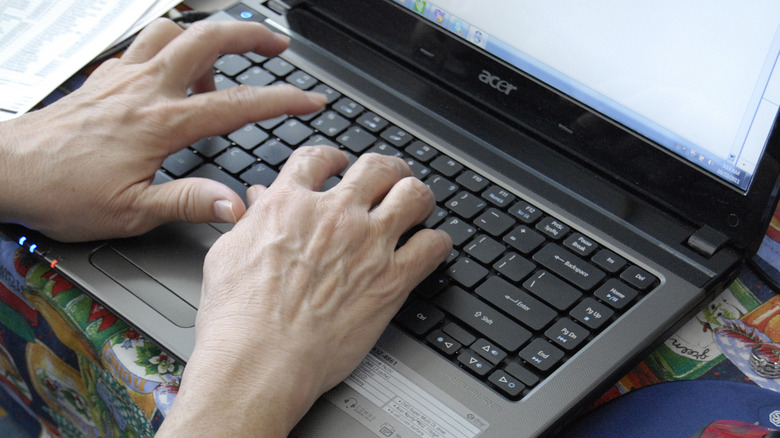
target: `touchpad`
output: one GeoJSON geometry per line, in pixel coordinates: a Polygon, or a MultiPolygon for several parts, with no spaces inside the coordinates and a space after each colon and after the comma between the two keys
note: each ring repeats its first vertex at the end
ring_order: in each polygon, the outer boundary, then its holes
{"type": "Polygon", "coordinates": [[[93,264],[148,304],[170,319],[175,322],[170,315],[181,321],[184,314],[176,310],[176,306],[184,306],[189,308],[186,313],[192,312],[194,321],[194,310],[198,307],[201,289],[203,263],[206,254],[215,241],[221,236],[221,232],[207,224],[175,223],[164,225],[142,236],[132,238],[115,240],[94,253],[91,258],[93,264]],[[140,273],[140,280],[129,281],[129,277],[134,277],[140,273]]]}

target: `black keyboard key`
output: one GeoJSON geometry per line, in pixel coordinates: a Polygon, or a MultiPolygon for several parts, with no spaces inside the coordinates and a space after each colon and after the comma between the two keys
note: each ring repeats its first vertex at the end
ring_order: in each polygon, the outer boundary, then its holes
{"type": "Polygon", "coordinates": [[[498,364],[507,357],[507,353],[500,348],[484,338],[479,338],[471,347],[471,349],[493,364],[498,364]]]}
{"type": "Polygon", "coordinates": [[[542,270],[533,275],[523,284],[524,288],[536,296],[557,309],[562,311],[567,309],[582,297],[582,293],[562,280],[558,278],[546,271],[542,270]]]}
{"type": "Polygon", "coordinates": [[[406,147],[405,152],[413,157],[417,160],[423,162],[427,162],[434,158],[438,153],[434,148],[427,144],[419,140],[414,140],[410,145],[406,147]]]}
{"type": "Polygon", "coordinates": [[[166,173],[161,169],[160,169],[156,171],[155,176],[152,182],[152,185],[157,185],[172,181],[174,180],[174,178],[168,174],[166,173]]]}
{"type": "Polygon", "coordinates": [[[501,188],[497,186],[491,186],[486,190],[482,193],[482,197],[498,207],[504,207],[508,205],[516,199],[516,196],[501,188]]]}
{"type": "Polygon", "coordinates": [[[461,258],[447,269],[447,274],[453,279],[467,288],[471,288],[487,276],[489,271],[474,260],[467,258],[461,258]]]}
{"type": "Polygon", "coordinates": [[[619,310],[624,308],[632,302],[640,293],[617,279],[610,279],[593,293],[594,295],[613,308],[619,310]]]}
{"type": "Polygon", "coordinates": [[[450,287],[435,299],[435,304],[445,311],[502,348],[508,351],[516,351],[531,338],[531,333],[527,330],[503,315],[485,303],[457,287],[450,287]]]}
{"type": "Polygon", "coordinates": [[[569,227],[558,220],[550,217],[546,217],[539,222],[536,226],[536,229],[547,235],[549,237],[554,240],[558,240],[564,237],[570,231],[570,227],[569,227]]]}
{"type": "Polygon", "coordinates": [[[454,323],[450,322],[444,326],[442,330],[447,334],[451,336],[460,343],[464,345],[470,345],[476,341],[476,337],[461,327],[454,323]]]}
{"type": "Polygon", "coordinates": [[[383,129],[387,126],[389,122],[380,116],[374,113],[369,111],[361,114],[356,120],[356,122],[373,133],[377,133],[383,129]]]}
{"type": "Polygon", "coordinates": [[[345,117],[353,119],[357,116],[364,111],[364,107],[351,99],[343,97],[333,104],[333,109],[334,109],[345,117]]]}
{"type": "Polygon", "coordinates": [[[228,54],[219,58],[214,65],[214,67],[229,76],[234,76],[241,72],[252,65],[250,60],[241,55],[235,54],[228,54]]]}
{"type": "Polygon", "coordinates": [[[195,177],[199,177],[211,179],[220,182],[224,184],[234,191],[246,202],[246,187],[243,183],[211,163],[207,163],[197,169],[191,174],[188,176],[195,177]]]}
{"type": "Polygon", "coordinates": [[[644,291],[650,288],[657,280],[657,278],[645,270],[636,266],[629,266],[625,271],[621,273],[620,278],[640,290],[644,291]]]}
{"type": "Polygon", "coordinates": [[[276,139],[273,139],[268,141],[256,149],[255,149],[254,154],[264,162],[272,166],[277,166],[287,160],[292,153],[292,149],[282,142],[276,139]]]}
{"type": "Polygon", "coordinates": [[[426,184],[431,190],[437,203],[445,200],[454,194],[459,189],[458,185],[439,175],[434,174],[425,181],[426,184]]]}
{"type": "Polygon", "coordinates": [[[489,184],[488,180],[481,176],[470,170],[467,170],[457,177],[456,182],[471,191],[477,193],[482,191],[489,184]]]}
{"type": "Polygon", "coordinates": [[[533,330],[540,330],[550,323],[558,314],[557,312],[532,296],[511,284],[495,276],[492,276],[476,289],[476,293],[487,301],[533,330]]]}
{"type": "Polygon", "coordinates": [[[619,272],[627,263],[627,261],[610,250],[602,249],[595,254],[591,260],[596,264],[608,272],[613,274],[619,272]]]}
{"type": "Polygon", "coordinates": [[[259,67],[255,66],[247,70],[235,78],[239,83],[251,86],[267,86],[276,80],[276,77],[267,71],[259,67]]]}
{"type": "Polygon", "coordinates": [[[244,56],[253,62],[257,64],[260,64],[264,62],[268,59],[267,57],[254,52],[247,52],[242,55],[244,56]]]}
{"type": "Polygon", "coordinates": [[[435,206],[433,211],[426,221],[423,223],[423,227],[428,228],[434,228],[438,226],[448,215],[448,211],[439,206],[435,206]]]}
{"type": "Polygon", "coordinates": [[[568,351],[573,351],[585,341],[590,334],[588,330],[568,318],[562,318],[545,331],[545,336],[557,345],[568,351]]]}
{"type": "Polygon", "coordinates": [[[460,246],[462,244],[476,233],[476,228],[468,223],[456,217],[449,217],[445,222],[437,228],[448,233],[450,236],[454,246],[460,246]]]}
{"type": "Polygon", "coordinates": [[[539,383],[540,379],[537,375],[527,369],[518,363],[512,362],[505,367],[505,371],[512,376],[516,378],[525,385],[529,387],[532,387],[539,383]]]}
{"type": "Polygon", "coordinates": [[[543,214],[540,210],[525,201],[519,200],[509,210],[510,214],[514,215],[516,217],[527,224],[531,224],[537,221],[543,214]]]}
{"type": "Polygon", "coordinates": [[[246,150],[251,150],[258,146],[261,143],[265,141],[269,138],[268,134],[253,124],[248,124],[243,127],[229,134],[228,138],[232,141],[246,150]]]}
{"type": "Polygon", "coordinates": [[[494,264],[493,268],[504,276],[515,282],[519,282],[531,273],[536,267],[536,265],[518,254],[513,252],[509,252],[494,264]]]}
{"type": "Polygon", "coordinates": [[[587,297],[570,311],[569,315],[574,319],[591,329],[599,329],[614,315],[614,311],[605,305],[590,297],[587,297]]]}
{"type": "Polygon", "coordinates": [[[412,140],[412,136],[407,132],[395,126],[390,126],[381,133],[381,138],[385,140],[394,146],[399,148],[404,146],[412,140]]]}
{"type": "Polygon", "coordinates": [[[352,123],[334,111],[326,111],[309,124],[310,126],[322,133],[330,137],[337,135],[346,129],[352,123]]]}
{"type": "Polygon", "coordinates": [[[519,357],[526,361],[530,365],[539,371],[546,372],[559,363],[565,354],[559,349],[543,339],[536,339],[519,353],[519,357]]]}
{"type": "Polygon", "coordinates": [[[415,160],[407,157],[404,160],[412,171],[414,177],[423,180],[431,174],[431,170],[427,167],[415,160]]]}
{"type": "Polygon", "coordinates": [[[288,76],[286,79],[287,82],[303,90],[307,90],[311,88],[319,82],[314,78],[308,74],[302,71],[298,70],[288,76]]]}
{"type": "Polygon", "coordinates": [[[440,155],[431,162],[431,167],[439,172],[443,175],[447,177],[452,177],[456,175],[463,169],[463,165],[448,157],[444,155],[440,155]]]}
{"type": "Polygon", "coordinates": [[[590,290],[597,284],[603,280],[606,275],[605,273],[586,261],[555,244],[550,243],[546,245],[535,254],[534,253],[533,259],[551,271],[580,288],[584,290],[590,290]]]}
{"type": "Polygon", "coordinates": [[[326,137],[321,134],[316,134],[311,137],[302,143],[301,146],[311,146],[318,145],[329,146],[334,147],[338,149],[339,147],[338,145],[326,137]]]}
{"type": "Polygon", "coordinates": [[[598,245],[591,239],[579,233],[573,233],[564,241],[563,246],[564,246],[576,254],[582,256],[588,256],[597,249],[598,245]]]}
{"type": "Polygon", "coordinates": [[[474,224],[478,227],[494,236],[498,236],[502,234],[515,224],[515,219],[499,210],[491,207],[474,220],[474,224]]]}
{"type": "Polygon", "coordinates": [[[494,369],[493,365],[474,352],[469,350],[464,350],[458,357],[458,362],[465,366],[468,369],[479,376],[484,376],[494,369]]]}
{"type": "Polygon", "coordinates": [[[294,66],[281,58],[275,57],[266,62],[263,66],[265,69],[271,72],[275,75],[279,77],[283,77],[295,70],[294,66]]]}
{"type": "Polygon", "coordinates": [[[383,142],[377,142],[373,147],[369,149],[366,153],[376,153],[389,156],[399,157],[403,157],[403,153],[399,150],[388,144],[383,142]]]}
{"type": "Polygon", "coordinates": [[[314,133],[313,130],[296,119],[292,118],[287,120],[273,131],[273,134],[286,143],[290,145],[297,145],[314,133]]]}
{"type": "Polygon", "coordinates": [[[538,248],[541,244],[545,242],[545,238],[539,233],[524,225],[523,225],[513,230],[503,238],[503,241],[522,253],[524,254],[528,254],[538,248]]]}
{"type": "Polygon", "coordinates": [[[256,158],[242,149],[237,147],[230,147],[227,151],[216,158],[214,162],[230,173],[234,174],[238,173],[249,166],[256,162],[256,158]]]}
{"type": "Polygon", "coordinates": [[[483,210],[487,206],[487,202],[473,194],[465,191],[462,191],[445,203],[445,207],[462,217],[466,219],[471,219],[483,210]]]}
{"type": "Polygon", "coordinates": [[[210,158],[222,152],[230,146],[230,141],[220,136],[214,136],[201,139],[192,145],[190,147],[206,157],[210,158]]]}
{"type": "Polygon", "coordinates": [[[462,345],[446,334],[439,330],[435,330],[428,335],[425,339],[437,350],[447,356],[453,356],[462,346],[462,345]]]}
{"type": "Polygon", "coordinates": [[[355,126],[338,136],[337,141],[348,149],[355,153],[359,153],[363,151],[373,144],[376,140],[376,137],[367,131],[360,127],[355,126]]]}
{"type": "Polygon", "coordinates": [[[430,298],[441,291],[445,287],[449,284],[450,277],[447,275],[444,269],[439,269],[435,271],[419,284],[414,290],[416,293],[425,298],[430,298]]]}
{"type": "Polygon", "coordinates": [[[169,156],[163,161],[162,166],[165,169],[173,175],[179,177],[191,171],[203,162],[203,159],[199,157],[189,149],[183,149],[169,156]]]}
{"type": "Polygon", "coordinates": [[[287,115],[281,115],[276,117],[257,122],[257,125],[266,130],[270,130],[281,124],[281,123],[290,117],[287,115]]]}
{"type": "Polygon", "coordinates": [[[341,97],[341,93],[340,93],[329,86],[325,84],[320,83],[314,87],[311,91],[320,93],[325,95],[327,105],[332,103],[341,97]]]}
{"type": "Polygon", "coordinates": [[[486,235],[479,235],[464,247],[464,251],[471,256],[486,265],[490,264],[498,258],[505,250],[504,245],[494,240],[486,235]]]}
{"type": "Polygon", "coordinates": [[[514,398],[521,394],[525,387],[521,382],[502,370],[496,370],[488,379],[492,384],[496,386],[498,390],[510,398],[514,398]]]}
{"type": "Polygon", "coordinates": [[[418,336],[422,335],[429,331],[435,326],[444,318],[444,314],[440,310],[425,302],[419,301],[415,301],[409,306],[402,310],[395,318],[396,322],[418,336]]]}
{"type": "Polygon", "coordinates": [[[251,185],[262,185],[268,187],[274,182],[278,174],[275,170],[262,163],[257,163],[240,175],[242,180],[251,185]]]}

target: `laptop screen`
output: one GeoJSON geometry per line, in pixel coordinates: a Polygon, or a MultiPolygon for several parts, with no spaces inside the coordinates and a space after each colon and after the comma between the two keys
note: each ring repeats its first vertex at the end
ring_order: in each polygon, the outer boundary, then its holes
{"type": "MultiPolygon", "coordinates": [[[[744,191],[748,189],[774,123],[780,101],[780,74],[775,67],[780,49],[780,2],[763,0],[753,2],[748,9],[738,2],[716,1],[673,2],[669,1],[616,2],[607,0],[539,2],[511,0],[468,2],[457,0],[439,0],[435,3],[419,0],[394,0],[400,4],[653,141],[671,152],[744,191]]],[[[498,77],[482,77],[509,95],[513,86],[498,77]]]]}

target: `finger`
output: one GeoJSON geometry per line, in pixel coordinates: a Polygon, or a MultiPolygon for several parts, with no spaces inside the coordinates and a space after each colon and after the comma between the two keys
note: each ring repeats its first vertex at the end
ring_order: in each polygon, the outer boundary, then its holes
{"type": "Polygon", "coordinates": [[[172,21],[167,19],[156,19],[140,32],[121,58],[124,61],[130,63],[141,63],[147,61],[155,56],[164,47],[181,34],[184,30],[178,25],[172,21]]]}
{"type": "Polygon", "coordinates": [[[321,188],[326,179],[341,172],[349,163],[347,155],[343,152],[331,146],[315,146],[313,147],[303,147],[296,149],[287,161],[274,182],[274,185],[297,185],[315,191],[321,188]]]}
{"type": "Polygon", "coordinates": [[[402,281],[402,287],[407,291],[412,289],[421,282],[446,260],[452,249],[452,240],[446,232],[440,230],[424,229],[414,234],[406,243],[395,252],[395,272],[402,281]]]}
{"type": "Polygon", "coordinates": [[[283,35],[275,33],[260,23],[246,22],[234,22],[202,21],[194,24],[186,31],[161,50],[155,60],[162,63],[168,71],[168,77],[184,87],[188,86],[211,70],[219,55],[226,53],[243,53],[251,51],[267,56],[274,56],[286,49],[289,44],[289,38],[283,35]]]}
{"type": "Polygon", "coordinates": [[[388,236],[395,240],[408,230],[428,218],[434,207],[434,196],[430,189],[417,178],[407,177],[396,183],[382,201],[371,213],[371,218],[380,224],[380,228],[386,231],[388,236]]]}
{"type": "Polygon", "coordinates": [[[140,201],[141,207],[150,218],[159,224],[168,222],[183,221],[198,223],[209,222],[223,222],[234,223],[245,214],[246,209],[239,195],[225,185],[211,180],[199,178],[184,178],[158,185],[149,186],[143,194],[140,201]]]}
{"type": "Polygon", "coordinates": [[[352,167],[347,171],[342,180],[335,189],[349,191],[351,196],[359,203],[369,208],[379,202],[391,189],[401,179],[411,175],[411,171],[406,163],[398,158],[372,153],[362,155],[352,167]]]}
{"type": "Polygon", "coordinates": [[[202,138],[234,131],[249,123],[271,118],[284,114],[306,114],[319,110],[325,103],[325,96],[319,93],[303,91],[292,85],[286,84],[277,86],[263,87],[239,86],[215,92],[195,95],[172,103],[173,111],[169,113],[173,119],[167,123],[174,126],[173,130],[180,133],[189,144],[202,138]]]}

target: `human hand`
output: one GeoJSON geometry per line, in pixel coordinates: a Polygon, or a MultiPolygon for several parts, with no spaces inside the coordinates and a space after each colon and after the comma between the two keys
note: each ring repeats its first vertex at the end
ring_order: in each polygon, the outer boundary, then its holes
{"type": "Polygon", "coordinates": [[[21,223],[57,239],[69,241],[138,235],[168,221],[234,222],[244,214],[245,206],[240,196],[219,182],[203,179],[187,178],[158,185],[151,185],[155,173],[167,156],[204,137],[228,133],[249,123],[283,114],[305,114],[319,109],[326,102],[323,95],[304,92],[292,86],[253,87],[241,86],[215,92],[211,68],[220,54],[254,51],[267,56],[277,55],[287,47],[289,41],[257,23],[199,22],[185,31],[169,20],[159,20],[146,27],[122,58],[107,61],[93,73],[80,89],[48,107],[0,124],[0,221],[21,223]],[[194,96],[187,97],[189,88],[194,96]]]}
{"type": "Polygon", "coordinates": [[[285,436],[320,395],[347,377],[369,350],[413,288],[444,260],[452,248],[449,236],[444,232],[428,229],[417,231],[401,248],[395,249],[401,235],[430,215],[434,204],[432,192],[415,177],[401,159],[373,154],[362,156],[346,173],[341,183],[325,192],[316,191],[328,177],[339,173],[349,163],[345,155],[333,147],[297,149],[272,185],[264,192],[257,185],[248,191],[249,210],[231,231],[220,238],[206,256],[202,295],[196,325],[196,346],[186,368],[178,397],[161,430],[186,435],[188,428],[206,436],[212,429],[229,436],[241,436],[249,431],[264,436],[285,436]]]}

